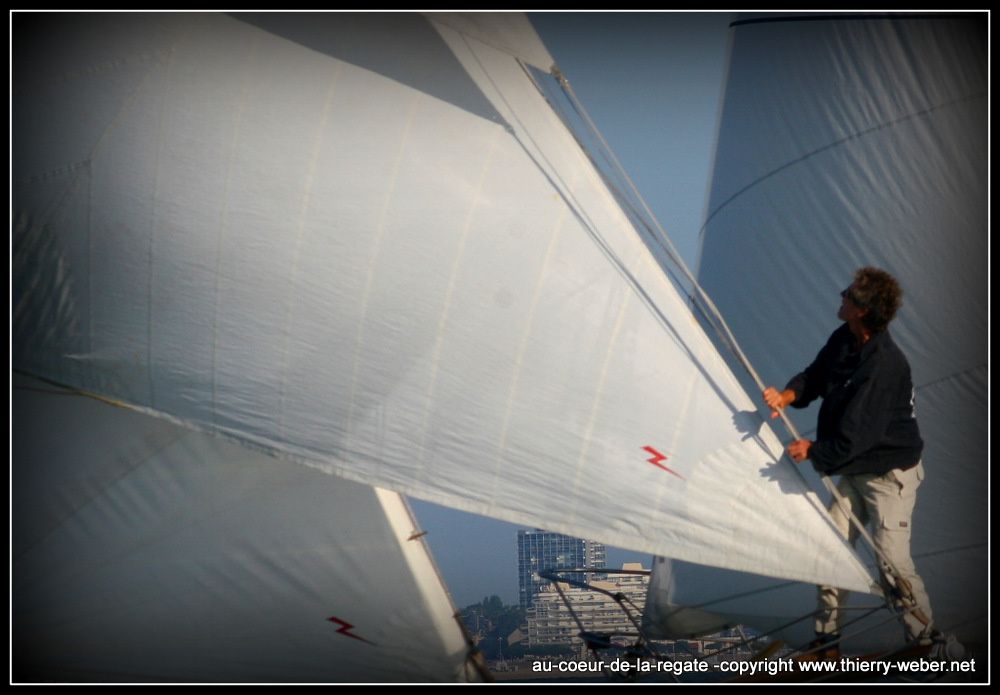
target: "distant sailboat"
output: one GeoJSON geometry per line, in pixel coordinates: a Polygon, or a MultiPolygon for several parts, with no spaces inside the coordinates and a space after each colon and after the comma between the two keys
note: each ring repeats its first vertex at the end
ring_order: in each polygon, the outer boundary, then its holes
{"type": "MultiPolygon", "coordinates": [[[[836,325],[837,292],[850,282],[855,269],[868,264],[885,268],[898,277],[904,290],[904,306],[889,330],[910,359],[916,391],[916,408],[923,437],[926,477],[919,491],[911,551],[928,588],[937,624],[970,644],[987,644],[988,467],[987,400],[987,68],[985,15],[744,15],[732,25],[730,65],[698,276],[758,371],[777,387],[810,362],[836,325]]],[[[655,569],[646,620],[674,637],[737,622],[773,629],[815,609],[813,587],[706,569],[682,562],[661,562],[655,569]],[[720,592],[719,585],[739,587],[740,592],[720,592]]],[[[847,650],[887,648],[902,639],[895,620],[874,631],[871,624],[887,620],[883,610],[848,629],[847,650]]],[[[782,631],[791,644],[802,644],[812,636],[812,619],[782,631]]],[[[816,407],[792,415],[803,433],[815,430],[816,407]]],[[[879,605],[864,596],[855,605],[879,605]]]]}
{"type": "MultiPolygon", "coordinates": [[[[829,525],[819,500],[781,456],[780,446],[636,228],[544,95],[558,84],[548,73],[552,60],[522,14],[330,14],[151,14],[15,15],[13,55],[13,189],[14,369],[115,401],[136,411],[270,455],[277,471],[293,464],[464,510],[729,570],[870,591],[873,577],[829,525]]],[[[14,589],[15,636],[43,629],[32,613],[17,613],[32,594],[14,589]]],[[[71,558],[49,569],[56,576],[71,577],[78,567],[71,558]]],[[[323,510],[334,523],[349,523],[350,513],[334,505],[323,510]]],[[[35,524],[32,508],[14,514],[14,528],[35,524]]],[[[171,491],[148,485],[154,503],[171,491]]],[[[129,637],[141,645],[148,636],[133,626],[129,637]]],[[[212,675],[225,679],[227,661],[219,660],[212,675]]],[[[104,517],[107,533],[124,519],[104,517]]],[[[166,573],[166,586],[185,578],[166,573]]]]}

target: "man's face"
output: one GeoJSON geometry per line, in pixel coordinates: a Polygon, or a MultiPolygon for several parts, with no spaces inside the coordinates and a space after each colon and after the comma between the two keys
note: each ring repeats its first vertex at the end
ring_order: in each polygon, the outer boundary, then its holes
{"type": "Polygon", "coordinates": [[[849,322],[858,320],[865,315],[866,310],[859,306],[854,299],[856,296],[856,287],[854,282],[850,286],[841,292],[842,301],[837,315],[840,320],[849,322]]]}

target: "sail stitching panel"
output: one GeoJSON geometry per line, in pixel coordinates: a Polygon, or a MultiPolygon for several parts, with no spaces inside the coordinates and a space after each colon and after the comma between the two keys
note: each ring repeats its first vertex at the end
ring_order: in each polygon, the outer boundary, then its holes
{"type": "Polygon", "coordinates": [[[233,180],[236,169],[236,160],[240,145],[241,131],[250,96],[253,71],[260,48],[260,40],[258,36],[251,43],[243,63],[246,68],[243,75],[238,104],[234,112],[231,128],[231,134],[227,149],[227,158],[216,240],[215,282],[214,280],[210,372],[210,401],[212,424],[217,426],[219,414],[218,385],[218,360],[220,315],[222,311],[222,282],[223,252],[230,233],[230,217],[233,189],[233,180]]]}
{"type": "Polygon", "coordinates": [[[154,372],[154,293],[156,260],[154,256],[157,233],[157,212],[163,160],[163,149],[167,138],[165,116],[170,106],[167,98],[172,86],[172,77],[176,62],[176,49],[181,41],[173,45],[164,67],[164,87],[161,91],[156,113],[154,157],[151,167],[153,172],[151,191],[151,201],[149,221],[147,265],[146,308],[146,373],[148,384],[148,393],[147,402],[152,409],[157,408],[154,372]]]}
{"type": "Polygon", "coordinates": [[[405,125],[401,133],[397,151],[388,180],[383,201],[378,212],[375,237],[366,270],[365,288],[361,297],[361,306],[355,336],[355,343],[352,362],[352,374],[347,413],[347,426],[350,435],[357,426],[355,415],[357,407],[357,393],[365,336],[365,327],[368,315],[371,296],[377,274],[377,269],[388,224],[388,216],[409,142],[412,125],[422,105],[419,93],[415,92],[410,98],[405,125]]]}
{"type": "MultiPolygon", "coordinates": [[[[598,418],[602,398],[604,394],[615,346],[621,334],[622,325],[629,306],[632,292],[624,291],[618,304],[617,315],[609,336],[608,341],[589,412],[587,423],[581,438],[581,447],[575,468],[571,498],[573,503],[567,523],[571,525],[575,522],[580,500],[579,491],[582,479],[582,475],[587,463],[587,457],[593,437],[593,431],[598,418]]],[[[607,474],[611,471],[602,471],[607,474]]]]}
{"type": "Polygon", "coordinates": [[[511,419],[517,399],[523,372],[524,359],[533,333],[538,309],[546,279],[551,272],[551,265],[568,217],[568,208],[562,207],[546,248],[533,286],[529,307],[523,319],[524,328],[520,337],[514,363],[514,371],[511,377],[504,408],[495,464],[491,479],[492,483],[489,496],[489,506],[487,516],[496,512],[498,499],[497,492],[503,468],[511,419]]]}
{"type": "Polygon", "coordinates": [[[438,318],[435,338],[430,360],[430,377],[424,402],[424,408],[421,422],[418,426],[419,438],[417,450],[420,457],[418,478],[422,483],[429,479],[428,462],[431,458],[426,447],[427,434],[431,424],[432,405],[437,384],[443,347],[447,341],[447,326],[459,275],[466,251],[467,242],[474,229],[473,225],[476,213],[481,203],[484,185],[488,177],[492,172],[492,165],[503,130],[498,128],[494,131],[480,169],[474,190],[469,195],[469,206],[465,213],[458,244],[450,270],[447,289],[438,318]]]}
{"type": "Polygon", "coordinates": [[[288,279],[288,292],[284,314],[285,325],[282,332],[284,337],[279,368],[280,375],[278,405],[278,428],[277,435],[280,441],[285,441],[286,399],[290,368],[289,359],[289,350],[295,323],[294,319],[298,289],[298,278],[309,210],[315,184],[317,169],[330,121],[335,94],[340,81],[343,63],[337,61],[330,79],[330,83],[310,150],[312,154],[303,175],[300,205],[295,227],[295,237],[291,273],[288,279]]]}

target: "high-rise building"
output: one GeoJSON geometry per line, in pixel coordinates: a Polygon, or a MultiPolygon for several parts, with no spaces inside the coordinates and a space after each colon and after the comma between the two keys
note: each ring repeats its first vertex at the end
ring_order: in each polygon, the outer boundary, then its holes
{"type": "MultiPolygon", "coordinates": [[[[541,587],[551,582],[539,577],[539,571],[578,568],[602,569],[606,567],[606,550],[604,544],[540,530],[519,530],[518,535],[519,604],[521,608],[527,610],[541,587]]],[[[585,573],[572,573],[561,577],[583,582],[596,578],[585,573]]]]}

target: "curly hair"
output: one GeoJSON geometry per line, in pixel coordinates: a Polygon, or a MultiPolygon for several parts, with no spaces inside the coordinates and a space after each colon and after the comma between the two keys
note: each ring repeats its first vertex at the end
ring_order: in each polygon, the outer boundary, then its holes
{"type": "Polygon", "coordinates": [[[897,280],[886,271],[872,267],[863,267],[856,271],[854,277],[854,297],[859,307],[868,311],[862,319],[865,326],[875,333],[884,331],[902,304],[902,290],[897,280]]]}

